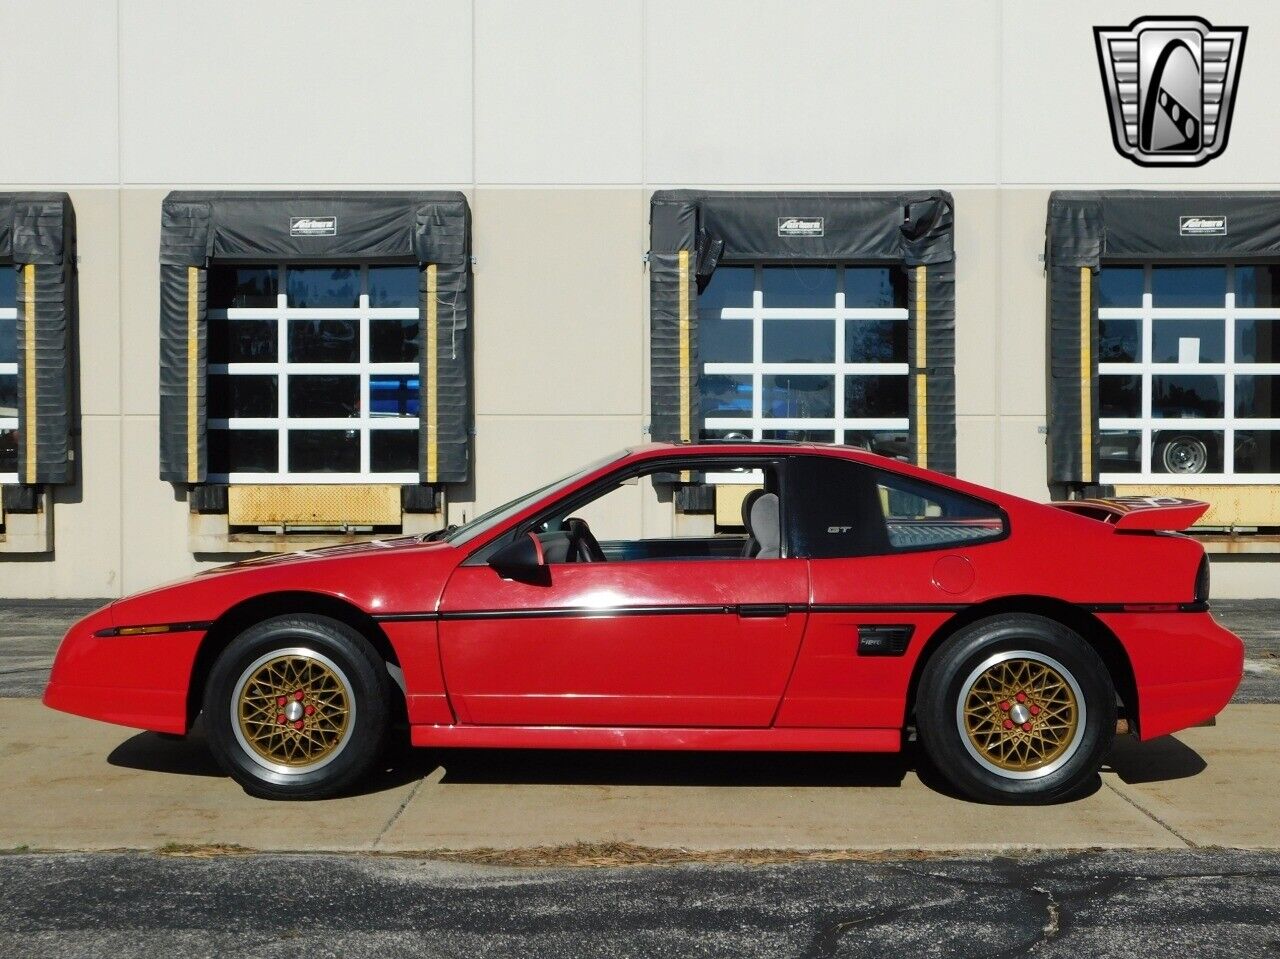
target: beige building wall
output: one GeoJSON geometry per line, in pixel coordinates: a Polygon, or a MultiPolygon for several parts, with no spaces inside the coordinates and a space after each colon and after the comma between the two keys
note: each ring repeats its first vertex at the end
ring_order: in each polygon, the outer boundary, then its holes
{"type": "MultiPolygon", "coordinates": [[[[1207,16],[1252,28],[1229,151],[1208,166],[1190,170],[1144,170],[1115,155],[1100,95],[1091,28],[1157,12],[1135,3],[1022,4],[1007,0],[886,6],[873,0],[715,0],[693,5],[672,0],[398,0],[361,7],[356,30],[350,6],[335,0],[202,4],[149,0],[0,2],[0,36],[25,38],[0,59],[0,99],[8,119],[0,161],[0,190],[69,190],[79,227],[81,435],[78,483],[54,494],[54,551],[44,556],[0,555],[0,597],[117,596],[235,557],[191,553],[185,499],[158,478],[158,245],[161,200],[170,189],[461,189],[472,205],[475,264],[475,437],[473,481],[450,492],[446,519],[460,521],[616,448],[647,439],[647,204],[654,189],[950,189],[957,204],[957,458],[959,475],[1035,499],[1046,499],[1043,225],[1049,193],[1058,188],[1280,188],[1273,167],[1280,141],[1266,92],[1280,86],[1280,7],[1260,1],[1217,4],[1207,16]]],[[[1280,596],[1280,564],[1259,556],[1215,561],[1215,596],[1280,596]]],[[[637,533],[660,535],[675,524],[670,504],[639,486],[625,491],[623,517],[637,533]]]]}

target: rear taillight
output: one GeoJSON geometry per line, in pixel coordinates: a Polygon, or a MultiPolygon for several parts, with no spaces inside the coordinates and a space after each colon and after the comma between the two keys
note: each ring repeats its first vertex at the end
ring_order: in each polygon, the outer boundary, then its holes
{"type": "Polygon", "coordinates": [[[1202,558],[1197,571],[1194,590],[1194,601],[1198,603],[1208,603],[1210,591],[1210,565],[1207,554],[1202,558]]]}

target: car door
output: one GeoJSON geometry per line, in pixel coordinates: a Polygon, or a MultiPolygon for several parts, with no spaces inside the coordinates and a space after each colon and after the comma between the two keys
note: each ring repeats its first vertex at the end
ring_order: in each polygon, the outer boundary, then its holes
{"type": "Polygon", "coordinates": [[[763,559],[711,556],[624,561],[551,563],[542,583],[506,579],[485,563],[463,563],[448,580],[440,612],[441,655],[450,697],[462,721],[479,724],[586,726],[758,727],[770,725],[794,663],[804,626],[808,589],[807,564],[785,555],[781,558],[763,559]]]}
{"type": "Polygon", "coordinates": [[[788,488],[797,499],[790,506],[792,550],[809,559],[811,584],[810,616],[803,648],[776,723],[781,726],[900,728],[903,724],[907,693],[918,654],[935,630],[971,601],[983,550],[1004,537],[1007,525],[1001,511],[992,505],[898,473],[831,456],[801,456],[788,465],[788,488]]]}

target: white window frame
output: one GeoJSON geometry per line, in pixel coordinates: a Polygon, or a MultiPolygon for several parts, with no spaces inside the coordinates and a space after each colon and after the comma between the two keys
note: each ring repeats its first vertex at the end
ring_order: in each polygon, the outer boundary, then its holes
{"type": "MultiPolygon", "coordinates": [[[[752,413],[750,417],[703,417],[703,428],[710,430],[732,430],[750,434],[753,440],[760,441],[765,430],[831,430],[835,443],[845,442],[847,431],[910,430],[910,418],[869,418],[845,416],[845,375],[909,375],[909,363],[859,363],[845,361],[846,320],[908,320],[908,309],[901,307],[869,308],[845,307],[844,274],[846,268],[877,267],[884,268],[884,264],[836,264],[836,290],[834,306],[824,308],[764,307],[763,269],[782,265],[770,263],[750,264],[725,264],[726,268],[748,266],[755,268],[752,307],[726,307],[721,309],[721,320],[751,321],[752,327],[752,359],[748,362],[705,362],[702,371],[708,375],[750,375],[752,379],[752,413]],[[765,320],[832,320],[835,324],[835,361],[827,363],[766,363],[763,358],[763,325],[765,320]],[[834,375],[834,416],[825,418],[771,418],[763,416],[763,377],[777,375],[834,375]]],[[[707,480],[712,483],[739,484],[753,481],[738,474],[709,474],[707,480]]]]}
{"type": "MultiPolygon", "coordinates": [[[[209,309],[208,318],[210,324],[228,320],[268,320],[276,322],[277,361],[273,363],[209,363],[207,375],[273,375],[277,377],[277,416],[268,417],[209,418],[207,429],[248,430],[274,430],[277,435],[277,464],[288,466],[288,430],[360,430],[360,471],[355,473],[257,472],[210,473],[209,482],[235,484],[333,485],[338,484],[411,484],[420,482],[419,472],[374,473],[370,467],[371,433],[381,430],[419,431],[420,417],[376,417],[370,415],[370,376],[379,374],[421,376],[421,357],[417,363],[373,363],[369,357],[371,320],[420,320],[421,310],[416,307],[370,307],[368,291],[368,265],[359,265],[361,291],[358,307],[289,307],[287,300],[286,272],[290,267],[307,269],[317,264],[278,264],[279,290],[276,307],[209,309]],[[288,412],[288,379],[293,374],[321,374],[360,375],[360,417],[327,418],[289,417],[288,412]],[[288,362],[288,322],[295,320],[358,320],[359,356],[356,363],[316,363],[288,362]]],[[[254,268],[246,264],[218,264],[230,268],[254,268]]],[[[357,264],[333,264],[341,268],[357,264]]]]}
{"type": "MultiPolygon", "coordinates": [[[[18,417],[0,417],[0,431],[7,430],[17,430],[19,426],[18,417]]],[[[17,320],[17,310],[16,305],[12,307],[0,307],[0,320],[17,320]]],[[[0,376],[18,374],[18,363],[0,363],[0,376]]],[[[18,472],[0,472],[0,484],[18,484],[18,472]]],[[[0,269],[13,269],[8,265],[0,265],[0,269]]]]}
{"type": "Polygon", "coordinates": [[[1237,308],[1235,304],[1235,264],[1226,262],[1226,287],[1223,307],[1200,307],[1154,308],[1152,290],[1153,266],[1222,266],[1224,261],[1200,264],[1153,262],[1129,264],[1115,263],[1113,268],[1142,267],[1144,282],[1141,307],[1099,307],[1098,320],[1141,320],[1140,335],[1141,354],[1137,363],[1098,363],[1099,377],[1109,374],[1141,375],[1141,406],[1138,418],[1098,418],[1099,430],[1141,430],[1141,471],[1136,473],[1100,473],[1099,482],[1105,485],[1155,484],[1162,485],[1255,485],[1280,483],[1280,473],[1234,473],[1235,430],[1240,429],[1280,429],[1280,418],[1239,418],[1235,416],[1235,374],[1280,375],[1280,363],[1235,363],[1235,319],[1280,319],[1280,307],[1237,308]],[[1224,320],[1224,361],[1218,364],[1152,363],[1153,320],[1224,320]],[[1152,375],[1193,374],[1223,376],[1223,418],[1165,418],[1152,416],[1152,375]],[[1223,471],[1219,473],[1178,474],[1152,472],[1152,434],[1180,428],[1190,431],[1223,431],[1223,471]]]}

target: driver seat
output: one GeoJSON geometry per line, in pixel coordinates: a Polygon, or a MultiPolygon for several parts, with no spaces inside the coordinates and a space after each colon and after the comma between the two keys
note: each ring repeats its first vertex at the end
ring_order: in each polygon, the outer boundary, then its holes
{"type": "Polygon", "coordinates": [[[603,550],[591,531],[586,521],[578,517],[568,517],[561,524],[561,529],[568,533],[569,546],[567,562],[584,562],[591,563],[608,561],[603,550]]]}

